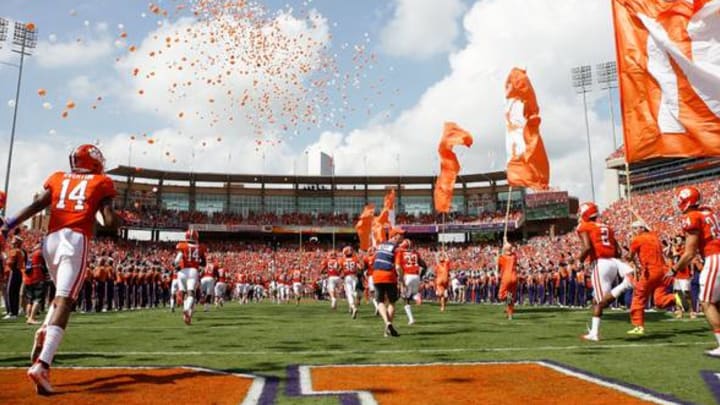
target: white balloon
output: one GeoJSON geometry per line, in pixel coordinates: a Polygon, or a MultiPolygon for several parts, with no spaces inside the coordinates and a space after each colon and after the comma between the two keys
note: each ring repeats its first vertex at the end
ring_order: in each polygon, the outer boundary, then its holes
{"type": "Polygon", "coordinates": [[[57,40],[57,35],[55,34],[50,34],[48,37],[49,41],[52,43],[56,42],[57,40]]]}
{"type": "Polygon", "coordinates": [[[117,26],[118,30],[124,30],[124,24],[118,24],[117,26]]]}
{"type": "Polygon", "coordinates": [[[45,110],[51,110],[53,107],[51,103],[49,102],[44,102],[42,105],[45,110]]]}
{"type": "Polygon", "coordinates": [[[9,108],[14,108],[16,104],[15,100],[14,99],[10,99],[12,100],[9,100],[7,104],[9,108]]]}
{"type": "Polygon", "coordinates": [[[84,23],[84,24],[87,28],[90,24],[90,21],[89,20],[85,20],[84,23]]]}
{"type": "Polygon", "coordinates": [[[57,133],[55,129],[50,129],[48,132],[48,134],[52,136],[52,135],[56,135],[57,133]]]}

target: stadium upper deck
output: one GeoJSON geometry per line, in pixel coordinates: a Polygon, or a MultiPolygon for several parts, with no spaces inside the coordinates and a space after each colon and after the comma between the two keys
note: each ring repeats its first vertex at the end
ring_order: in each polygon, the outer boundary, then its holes
{"type": "MultiPolygon", "coordinates": [[[[272,225],[281,226],[310,225],[337,233],[353,233],[352,224],[367,202],[381,207],[387,190],[391,188],[395,189],[398,221],[412,231],[427,233],[441,232],[434,225],[440,221],[434,211],[433,202],[434,176],[309,176],[174,172],[124,166],[120,166],[107,172],[114,178],[119,195],[117,205],[128,214],[130,225],[139,228],[175,229],[190,225],[209,231],[250,231],[259,225],[266,233],[272,225]]],[[[508,187],[505,171],[458,176],[451,214],[446,221],[453,225],[442,231],[474,232],[496,232],[504,227],[503,219],[508,197],[508,187]]],[[[512,194],[510,230],[526,230],[525,223],[568,219],[578,203],[565,192],[528,194],[523,190],[514,190],[512,194]]]]}

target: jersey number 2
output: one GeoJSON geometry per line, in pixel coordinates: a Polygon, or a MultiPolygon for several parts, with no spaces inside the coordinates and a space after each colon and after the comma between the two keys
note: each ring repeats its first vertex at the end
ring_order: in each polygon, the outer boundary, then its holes
{"type": "Polygon", "coordinates": [[[62,209],[66,209],[66,200],[70,202],[74,202],[73,210],[77,211],[81,211],[85,209],[84,201],[86,200],[87,180],[82,180],[68,193],[68,191],[71,181],[70,179],[63,179],[62,186],[58,202],[55,208],[62,209]]]}

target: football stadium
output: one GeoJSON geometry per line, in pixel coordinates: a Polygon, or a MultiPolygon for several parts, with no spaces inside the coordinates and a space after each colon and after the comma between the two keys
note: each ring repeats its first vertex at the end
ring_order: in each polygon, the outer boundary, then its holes
{"type": "Polygon", "coordinates": [[[0,93],[9,98],[7,111],[0,111],[0,154],[7,150],[7,167],[0,197],[0,404],[642,404],[720,404],[720,196],[720,47],[720,0],[370,0],[366,2],[191,0],[96,2],[89,0],[8,0],[0,10],[0,93]]]}

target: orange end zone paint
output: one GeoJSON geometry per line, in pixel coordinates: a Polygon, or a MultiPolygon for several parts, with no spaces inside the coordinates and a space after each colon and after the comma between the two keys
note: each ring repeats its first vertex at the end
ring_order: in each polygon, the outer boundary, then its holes
{"type": "Polygon", "coordinates": [[[236,405],[242,402],[248,395],[255,380],[252,376],[244,376],[215,372],[208,370],[185,368],[58,368],[51,369],[51,380],[57,394],[47,398],[36,395],[34,385],[26,378],[26,368],[16,368],[0,369],[0,404],[8,404],[21,405],[25,404],[82,405],[120,403],[124,405],[166,403],[184,404],[191,399],[199,403],[230,404],[236,405]]]}

